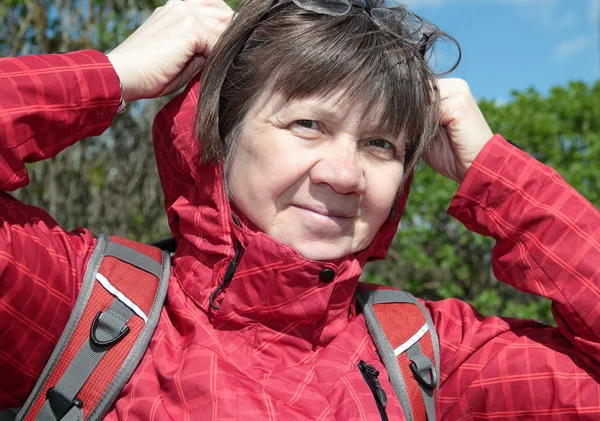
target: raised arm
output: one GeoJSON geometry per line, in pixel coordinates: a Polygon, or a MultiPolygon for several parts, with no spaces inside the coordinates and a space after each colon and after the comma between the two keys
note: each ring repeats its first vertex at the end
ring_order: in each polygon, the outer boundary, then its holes
{"type": "Polygon", "coordinates": [[[27,184],[26,163],[51,157],[82,138],[99,134],[109,126],[115,115],[122,94],[126,102],[163,95],[181,88],[198,70],[233,12],[219,0],[191,0],[186,2],[170,1],[156,12],[127,40],[107,56],[95,51],[4,59],[0,60],[0,409],[22,405],[34,384],[62,331],[71,311],[94,241],[90,232],[84,229],[66,232],[43,210],[20,203],[7,192],[27,184]]]}
{"type": "MultiPolygon", "coordinates": [[[[549,167],[540,163],[499,136],[494,136],[475,152],[476,158],[469,162],[449,211],[469,229],[497,239],[492,254],[494,272],[498,279],[520,290],[550,298],[558,328],[550,328],[539,322],[481,316],[470,306],[457,300],[448,300],[438,303],[428,303],[440,334],[442,353],[442,385],[440,391],[441,412],[446,419],[521,419],[557,417],[561,419],[597,419],[600,409],[598,398],[600,394],[600,322],[597,315],[600,304],[600,213],[549,167]]],[[[464,129],[471,135],[478,133],[473,124],[461,117],[461,125],[451,118],[446,120],[446,141],[452,150],[469,149],[464,145],[452,145],[464,129]]]]}
{"type": "Polygon", "coordinates": [[[23,204],[6,192],[26,185],[28,181],[25,163],[51,157],[83,137],[101,133],[112,122],[120,96],[119,80],[106,56],[94,51],[82,51],[77,53],[2,59],[0,65],[0,117],[0,374],[0,409],[21,405],[38,377],[68,318],[94,241],[88,230],[82,230],[66,234],[44,210],[23,204]]]}
{"type": "Polygon", "coordinates": [[[198,72],[232,15],[231,9],[221,0],[191,0],[186,2],[171,0],[165,6],[158,8],[136,32],[107,56],[92,50],[73,53],[0,59],[0,184],[0,191],[10,191],[28,184],[28,179],[24,164],[51,157],[82,138],[101,134],[112,122],[121,98],[120,82],[124,101],[129,102],[144,98],[153,98],[166,95],[181,88],[198,72]]]}
{"type": "Polygon", "coordinates": [[[31,56],[0,59],[0,146],[0,191],[11,191],[29,184],[25,163],[46,159],[55,155],[68,146],[85,137],[99,135],[110,125],[115,115],[120,97],[120,89],[117,75],[105,55],[96,51],[89,50],[74,53],[31,56]]]}

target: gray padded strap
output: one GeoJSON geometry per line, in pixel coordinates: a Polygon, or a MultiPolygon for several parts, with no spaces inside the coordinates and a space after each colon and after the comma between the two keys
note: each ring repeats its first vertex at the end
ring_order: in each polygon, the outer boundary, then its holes
{"type": "MultiPolygon", "coordinates": [[[[406,351],[409,360],[415,363],[421,370],[419,371],[421,375],[429,381],[431,381],[431,373],[430,369],[434,363],[424,354],[423,354],[420,346],[418,342],[416,342],[406,351]]],[[[423,387],[420,385],[421,394],[424,402],[428,421],[436,421],[436,416],[434,394],[434,390],[423,387]]],[[[433,367],[433,371],[437,368],[433,367]]]]}
{"type": "MultiPolygon", "coordinates": [[[[163,265],[131,248],[110,242],[110,255],[158,277],[160,282],[145,325],[114,378],[102,395],[95,408],[88,408],[90,412],[86,420],[95,421],[103,419],[105,415],[136,368],[147,348],[158,322],[167,291],[170,274],[170,255],[164,252],[162,256],[163,265]]],[[[82,315],[87,306],[93,288],[96,283],[96,276],[109,244],[107,236],[100,235],[96,242],[96,246],[89,260],[81,288],[73,310],[61,337],[32,392],[17,415],[16,420],[22,420],[30,410],[32,405],[44,389],[45,384],[55,368],[80,321],[82,315]]],[[[67,370],[54,389],[60,391],[61,397],[75,397],[87,379],[84,372],[92,372],[104,354],[104,350],[92,344],[91,339],[79,350],[67,370]]],[[[102,312],[97,321],[95,332],[97,341],[111,340],[132,316],[133,312],[116,298],[111,305],[110,310],[102,312]]],[[[64,421],[81,420],[83,415],[78,406],[72,406],[63,418],[64,421]]],[[[56,419],[47,401],[36,419],[56,421],[56,419]]],[[[11,417],[10,413],[2,410],[0,421],[5,421],[2,416],[11,417]]],[[[6,421],[12,421],[12,417],[6,421]]]]}
{"type": "Polygon", "coordinates": [[[439,340],[435,326],[428,311],[423,306],[413,295],[404,291],[396,290],[371,290],[359,294],[359,303],[363,305],[370,304],[400,303],[404,302],[408,303],[412,303],[418,306],[425,318],[430,332],[432,341],[436,368],[439,373],[440,359],[440,355],[439,340]]]}
{"type": "Polygon", "coordinates": [[[100,235],[97,240],[94,250],[89,260],[80,291],[70,317],[62,334],[34,388],[16,417],[17,421],[22,420],[31,408],[37,397],[41,392],[48,378],[54,370],[56,365],[64,351],[72,335],[78,324],[82,314],[86,307],[94,285],[96,281],[95,277],[104,256],[104,250],[109,240],[104,236],[100,235]]]}
{"type": "MultiPolygon", "coordinates": [[[[95,345],[91,339],[84,343],[67,369],[54,388],[54,393],[58,394],[68,402],[73,401],[83,386],[106,352],[110,350],[112,346],[100,347],[95,345]]],[[[114,299],[110,307],[104,311],[100,313],[94,331],[96,338],[101,341],[108,341],[119,336],[134,313],[126,306],[117,299],[114,299]]],[[[53,412],[49,401],[47,400],[42,408],[35,421],[53,421],[57,420],[53,412]]],[[[75,416],[72,412],[71,416],[75,416]]]]}
{"type": "Polygon", "coordinates": [[[151,308],[148,314],[148,318],[137,340],[113,380],[103,394],[100,400],[87,419],[89,421],[101,420],[112,405],[138,365],[147,349],[150,341],[158,323],[165,298],[167,293],[170,274],[170,257],[168,253],[163,252],[162,259],[163,263],[159,275],[160,284],[151,308]]]}
{"type": "MultiPolygon", "coordinates": [[[[439,372],[439,340],[432,320],[428,312],[415,297],[405,291],[395,290],[369,290],[358,294],[357,300],[362,309],[368,329],[388,373],[391,384],[404,412],[407,421],[415,420],[406,389],[406,385],[398,364],[397,357],[374,312],[372,306],[376,304],[410,303],[417,305],[425,318],[430,332],[434,350],[435,363],[433,367],[439,372]]],[[[431,362],[422,352],[418,341],[405,352],[411,361],[416,360],[418,367],[428,367],[431,362]]],[[[435,401],[433,391],[419,385],[425,405],[428,420],[435,421],[435,401]]],[[[435,380],[440,380],[438,375],[435,380]]]]}
{"type": "MultiPolygon", "coordinates": [[[[69,401],[75,398],[77,394],[87,379],[105,354],[112,347],[97,347],[90,341],[86,341],[83,345],[55,387],[55,392],[59,393],[69,401]]],[[[115,298],[109,308],[100,315],[96,333],[99,340],[103,341],[107,341],[118,336],[133,314],[131,310],[117,299],[115,298]]]]}
{"type": "MultiPolygon", "coordinates": [[[[403,376],[393,349],[375,314],[371,304],[371,300],[372,296],[366,299],[363,294],[358,294],[358,300],[361,305],[367,327],[388,374],[391,384],[404,412],[405,417],[407,421],[412,421],[414,418],[403,376]]],[[[378,291],[368,291],[372,293],[378,291]]]]}
{"type": "Polygon", "coordinates": [[[156,276],[160,280],[162,273],[162,265],[153,259],[131,248],[118,243],[110,242],[106,248],[105,256],[111,256],[156,276]]]}

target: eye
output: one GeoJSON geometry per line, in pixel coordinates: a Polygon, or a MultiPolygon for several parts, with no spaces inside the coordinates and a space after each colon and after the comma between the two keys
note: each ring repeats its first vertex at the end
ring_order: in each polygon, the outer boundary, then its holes
{"type": "Polygon", "coordinates": [[[297,120],[295,121],[294,121],[293,125],[298,126],[302,128],[313,130],[318,130],[320,129],[319,124],[317,121],[311,120],[297,120]]]}
{"type": "Polygon", "coordinates": [[[390,142],[386,140],[382,139],[372,139],[374,140],[370,140],[367,142],[367,146],[373,146],[377,148],[388,149],[394,150],[395,146],[390,142]]]}
{"type": "Polygon", "coordinates": [[[403,160],[404,153],[403,148],[398,148],[396,144],[387,140],[380,138],[375,138],[377,139],[372,139],[365,142],[365,146],[370,153],[380,158],[388,160],[390,159],[395,160],[403,160]]]}

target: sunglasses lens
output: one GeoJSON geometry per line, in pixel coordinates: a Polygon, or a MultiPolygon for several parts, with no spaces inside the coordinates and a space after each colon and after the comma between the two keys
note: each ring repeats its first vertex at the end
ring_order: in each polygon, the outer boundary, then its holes
{"type": "Polygon", "coordinates": [[[350,2],[346,0],[293,0],[293,3],[302,9],[314,12],[319,14],[323,14],[331,16],[342,16],[348,13],[351,8],[350,2]]]}
{"type": "Polygon", "coordinates": [[[387,28],[408,42],[414,44],[419,43],[423,37],[423,31],[422,33],[423,23],[408,13],[406,9],[395,9],[373,8],[371,12],[372,17],[382,26],[387,28]]]}

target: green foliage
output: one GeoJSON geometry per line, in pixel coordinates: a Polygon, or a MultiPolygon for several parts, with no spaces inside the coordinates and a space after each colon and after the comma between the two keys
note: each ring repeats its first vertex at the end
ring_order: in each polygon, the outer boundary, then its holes
{"type": "MultiPolygon", "coordinates": [[[[113,233],[148,242],[169,236],[162,201],[162,194],[155,168],[150,132],[152,118],[164,101],[147,101],[130,105],[127,114],[117,117],[111,129],[99,138],[80,142],[53,159],[28,166],[32,183],[15,194],[23,201],[44,208],[67,229],[85,225],[95,232],[113,233]]],[[[419,168],[401,226],[386,261],[370,264],[365,273],[365,280],[399,286],[427,299],[462,298],[472,303],[485,314],[493,314],[551,320],[549,301],[525,295],[500,282],[493,276],[490,258],[493,240],[472,234],[444,212],[457,188],[455,183],[436,174],[429,167],[419,168]]],[[[493,129],[518,143],[540,160],[552,166],[596,206],[600,205],[599,168],[596,164],[600,157],[600,83],[592,86],[574,82],[565,87],[556,87],[546,97],[533,90],[514,92],[508,105],[500,105],[492,101],[482,101],[480,105],[493,129]]],[[[0,5],[0,56],[67,51],[92,47],[106,52],[125,39],[164,0],[123,1],[107,0],[4,0],[0,5]]]]}
{"type": "Polygon", "coordinates": [[[492,102],[486,101],[481,104],[484,113],[493,128],[507,137],[515,140],[539,160],[555,168],[564,178],[597,207],[600,205],[600,179],[597,165],[600,149],[600,83],[590,86],[582,82],[572,82],[566,87],[554,87],[546,98],[531,89],[522,93],[514,92],[510,103],[501,107],[495,106],[492,102]]]}

